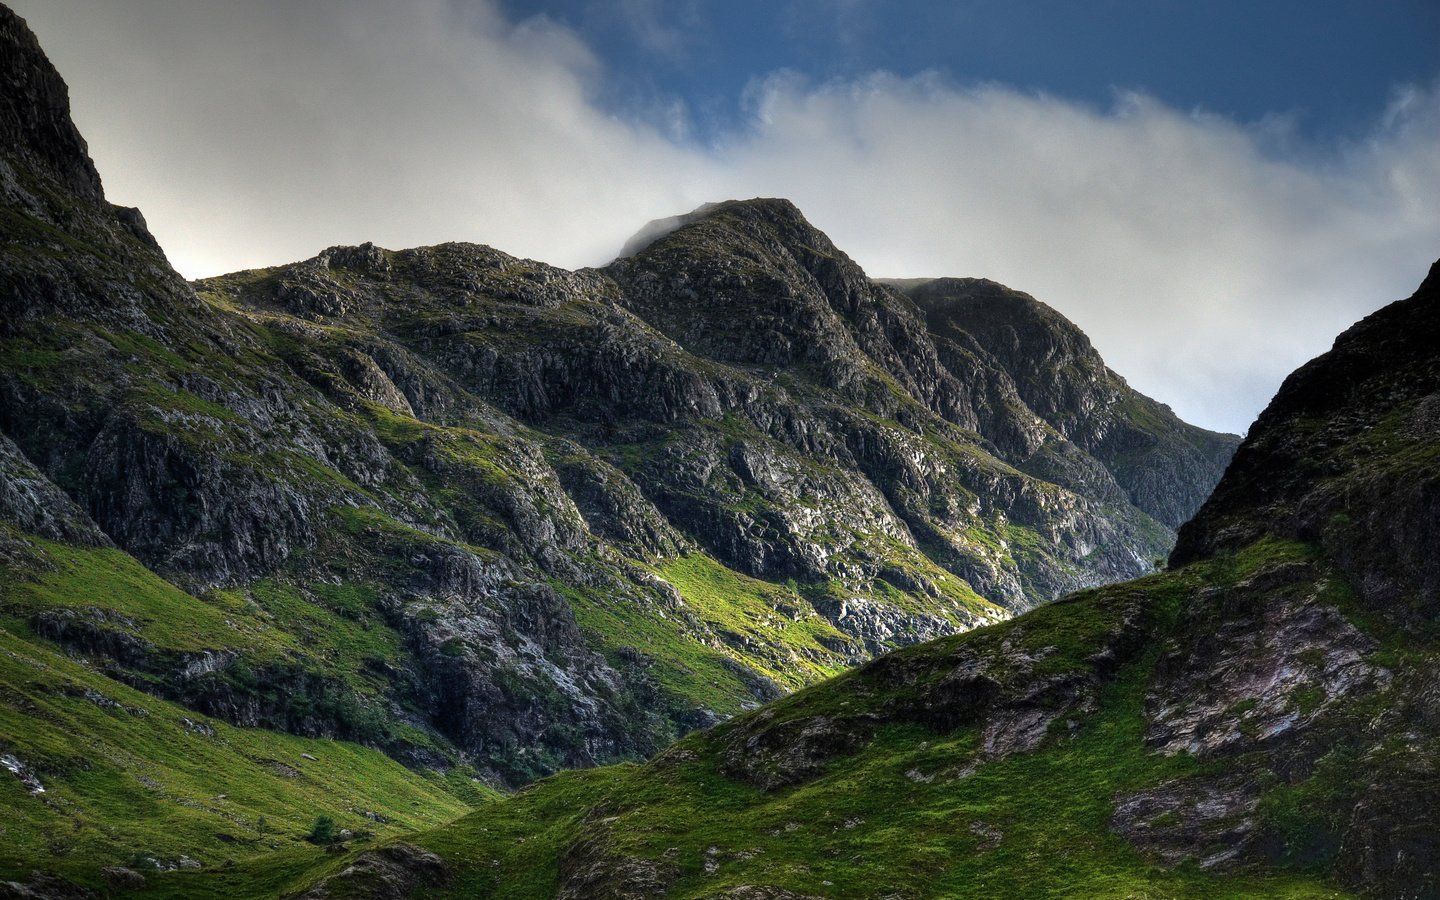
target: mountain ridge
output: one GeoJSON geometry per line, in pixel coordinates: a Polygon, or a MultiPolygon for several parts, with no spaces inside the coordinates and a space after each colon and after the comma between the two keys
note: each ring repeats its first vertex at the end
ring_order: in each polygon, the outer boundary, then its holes
{"type": "MultiPolygon", "coordinates": [[[[491,782],[517,784],[559,768],[650,754],[672,738],[892,647],[990,622],[1073,588],[1143,572],[1170,547],[1171,532],[1113,493],[1091,497],[1011,467],[992,440],[971,430],[960,384],[940,364],[917,307],[873,282],[786,200],[720,203],[603,270],[565,271],[468,243],[393,252],[369,245],[329,248],[308,261],[185,284],[171,269],[137,213],[108,205],[64,106],[63,82],[11,12],[6,17],[11,78],[43,115],[7,106],[4,191],[7,214],[0,428],[19,452],[6,478],[18,484],[39,475],[72,501],[72,532],[103,536],[204,607],[237,609],[233,622],[182,642],[159,624],[180,611],[161,585],[119,604],[10,602],[15,627],[104,660],[115,676],[228,722],[368,742],[415,766],[472,767],[491,782]]],[[[10,581],[32,584],[47,567],[22,530],[11,535],[10,581]]],[[[43,528],[32,492],[20,493],[14,522],[43,528]]]]}

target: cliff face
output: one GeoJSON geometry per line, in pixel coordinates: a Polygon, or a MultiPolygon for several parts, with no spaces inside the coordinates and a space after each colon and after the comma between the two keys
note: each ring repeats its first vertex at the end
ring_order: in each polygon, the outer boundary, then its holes
{"type": "Polygon", "coordinates": [[[1142,574],[1170,548],[1172,524],[1194,492],[1162,490],[1201,442],[1222,458],[1229,439],[1190,429],[1123,387],[1070,325],[1053,313],[1000,347],[980,325],[916,302],[867,276],[785,200],[751,200],[702,208],[602,270],[565,271],[466,243],[408,250],[337,246],[301,263],[186,284],[171,270],[137,212],[109,205],[66,108],[65,86],[20,20],[4,11],[0,151],[5,242],[0,261],[0,418],[7,608],[27,628],[75,653],[94,654],[121,680],[235,723],[362,740],[416,765],[470,765],[489,780],[516,784],[557,769],[650,754],[674,737],[895,647],[993,622],[1074,589],[1142,574]],[[57,571],[41,538],[97,555],[119,550],[183,591],[85,591],[83,566],[62,567],[70,593],[37,588],[57,571]],[[186,604],[227,614],[179,639],[186,604]],[[1067,365],[1104,382],[1071,383],[1067,365]]]}
{"type": "Polygon", "coordinates": [[[987,280],[943,278],[910,286],[906,293],[921,306],[951,369],[966,365],[987,374],[972,380],[985,384],[991,395],[984,404],[990,416],[989,428],[1004,436],[1002,448],[1019,467],[1083,491],[1112,493],[1106,474],[1119,490],[1114,493],[1168,527],[1177,528],[1193,514],[1221,476],[1237,444],[1232,436],[1215,434],[1180,421],[1167,407],[1131,389],[1125,380],[1106,367],[1086,336],[1057,312],[1032,297],[987,280]]]}
{"type": "Polygon", "coordinates": [[[91,200],[101,200],[103,193],[99,176],[88,156],[87,145],[70,119],[68,89],[61,77],[48,62],[34,35],[20,18],[7,8],[0,12],[0,46],[6,48],[0,62],[0,141],[7,151],[56,175],[69,191],[91,200]]]}
{"type": "Polygon", "coordinates": [[[1412,298],[1387,306],[1339,335],[1332,350],[1293,373],[1258,420],[1214,494],[1182,531],[1171,561],[1177,565],[1234,549],[1268,530],[1323,547],[1372,604],[1398,619],[1432,620],[1440,609],[1440,535],[1435,530],[1440,512],[1440,459],[1436,455],[1440,416],[1440,269],[1437,263],[1412,298]]]}

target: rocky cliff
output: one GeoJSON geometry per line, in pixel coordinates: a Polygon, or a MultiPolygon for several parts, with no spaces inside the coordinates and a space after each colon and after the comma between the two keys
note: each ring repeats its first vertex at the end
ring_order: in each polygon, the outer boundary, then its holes
{"type": "Polygon", "coordinates": [[[1268,531],[1318,545],[1338,564],[1370,603],[1400,621],[1433,619],[1440,608],[1440,533],[1440,486],[1436,440],[1440,417],[1440,265],[1436,265],[1412,298],[1377,311],[1338,337],[1333,350],[1292,374],[1253,428],[1223,482],[1183,531],[1171,561],[1176,565],[1236,549],[1268,531]]]}
{"type": "Polygon", "coordinates": [[[1105,364],[1084,334],[1056,311],[1028,295],[984,279],[943,278],[906,285],[906,292],[924,311],[949,369],[975,373],[965,381],[983,387],[989,394],[974,405],[987,416],[985,433],[993,434],[1007,456],[1017,466],[1086,494],[1119,497],[1171,528],[1179,528],[1208,496],[1234,452],[1234,440],[1181,422],[1168,408],[1134,390],[1105,364]]]}

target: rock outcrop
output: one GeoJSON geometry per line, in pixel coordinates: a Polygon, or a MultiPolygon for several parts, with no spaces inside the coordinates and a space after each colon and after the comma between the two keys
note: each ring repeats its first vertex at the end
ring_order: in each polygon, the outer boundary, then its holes
{"type": "Polygon", "coordinates": [[[1440,357],[1440,267],[1437,263],[1412,298],[1380,309],[1338,337],[1332,350],[1293,373],[1258,420],[1214,494],[1184,528],[1170,562],[1180,564],[1245,545],[1263,532],[1277,533],[1323,546],[1371,604],[1400,620],[1430,620],[1440,611],[1440,532],[1436,531],[1440,516],[1440,357]]]}

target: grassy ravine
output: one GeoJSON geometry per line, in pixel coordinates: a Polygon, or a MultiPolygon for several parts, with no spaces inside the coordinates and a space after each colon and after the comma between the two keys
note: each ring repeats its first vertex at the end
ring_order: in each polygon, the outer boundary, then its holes
{"type": "MultiPolygon", "coordinates": [[[[1095,710],[1072,732],[1055,731],[1041,750],[975,766],[978,734],[973,726],[942,734],[914,725],[885,725],[862,752],[838,759],[817,780],[769,794],[720,774],[724,735],[735,723],[689,737],[651,763],[560,774],[447,825],[405,839],[442,855],[457,872],[452,883],[422,896],[549,898],[557,891],[566,855],[620,856],[653,861],[678,873],[669,896],[698,899],[736,885],[763,884],[826,898],[901,897],[1347,897],[1308,869],[1214,874],[1186,865],[1172,869],[1155,864],[1108,830],[1115,795],[1203,770],[1188,756],[1163,757],[1143,749],[1143,695],[1158,654],[1157,644],[1110,679],[1095,710]]],[[[970,642],[998,642],[1019,625],[1024,643],[1057,647],[1045,662],[1062,668],[1080,661],[1118,591],[1144,591],[1162,631],[1199,586],[1227,583],[1299,551],[1275,543],[1208,565],[1100,590],[989,628],[899,652],[944,655],[970,642]]],[[[879,701],[862,668],[770,705],[777,720],[879,701]]],[[[205,874],[177,873],[160,878],[155,885],[189,897],[222,896],[228,889],[205,874]]],[[[312,874],[317,878],[337,867],[333,861],[312,874]]]]}

